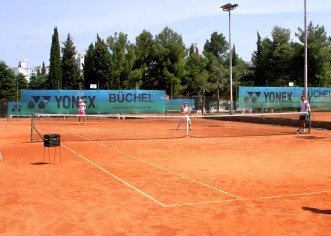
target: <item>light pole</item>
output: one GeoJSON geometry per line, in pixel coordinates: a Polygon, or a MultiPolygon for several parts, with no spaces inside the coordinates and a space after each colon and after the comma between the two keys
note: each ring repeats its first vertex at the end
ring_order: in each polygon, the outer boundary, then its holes
{"type": "Polygon", "coordinates": [[[305,40],[304,45],[305,51],[304,56],[305,54],[304,71],[304,95],[307,100],[308,98],[308,79],[308,70],[307,49],[307,30],[306,9],[306,0],[304,0],[304,31],[305,37],[304,35],[305,40]]]}
{"type": "Polygon", "coordinates": [[[219,7],[223,9],[223,11],[227,11],[229,14],[229,52],[230,70],[230,114],[233,114],[233,100],[232,83],[232,54],[231,37],[231,11],[235,9],[235,8],[239,6],[238,4],[231,4],[229,3],[219,7]]]}

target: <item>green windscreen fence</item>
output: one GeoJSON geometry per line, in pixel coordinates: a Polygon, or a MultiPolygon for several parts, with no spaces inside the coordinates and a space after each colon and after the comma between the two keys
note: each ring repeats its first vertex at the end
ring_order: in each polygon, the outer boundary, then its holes
{"type": "Polygon", "coordinates": [[[132,114],[155,113],[165,113],[165,91],[157,90],[21,90],[21,101],[18,103],[12,103],[8,104],[8,115],[30,115],[33,113],[60,114],[77,114],[77,108],[79,99],[83,99],[86,104],[86,114],[114,114],[121,113],[132,114]]]}
{"type": "MultiPolygon", "coordinates": [[[[277,110],[282,109],[297,109],[300,107],[301,97],[305,94],[304,87],[249,87],[239,86],[239,98],[238,100],[240,108],[265,109],[273,109],[277,110]]],[[[307,90],[308,98],[307,98],[312,108],[326,109],[331,107],[331,88],[323,87],[309,87],[307,90]]]]}

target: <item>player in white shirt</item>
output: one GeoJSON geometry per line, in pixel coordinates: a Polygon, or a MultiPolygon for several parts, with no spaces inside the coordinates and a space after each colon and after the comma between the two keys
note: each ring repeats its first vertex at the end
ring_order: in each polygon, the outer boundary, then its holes
{"type": "Polygon", "coordinates": [[[188,122],[190,130],[192,130],[192,126],[191,119],[189,117],[189,108],[186,102],[184,102],[183,107],[182,105],[181,112],[182,116],[179,122],[177,129],[178,130],[183,122],[187,120],[188,120],[188,122]]]}
{"type": "Polygon", "coordinates": [[[79,99],[78,110],[78,124],[80,124],[81,117],[83,117],[84,121],[85,125],[86,124],[86,120],[85,113],[86,105],[82,99],[79,99]]]}
{"type": "Polygon", "coordinates": [[[310,106],[308,102],[303,95],[302,97],[301,95],[300,112],[300,119],[299,117],[300,125],[299,130],[297,130],[297,133],[305,133],[305,127],[306,119],[308,118],[310,110],[310,106]]]}

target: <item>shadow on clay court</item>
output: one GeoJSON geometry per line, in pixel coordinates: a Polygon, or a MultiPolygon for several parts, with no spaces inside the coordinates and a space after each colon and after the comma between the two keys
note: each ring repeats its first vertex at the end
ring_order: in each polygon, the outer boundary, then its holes
{"type": "Polygon", "coordinates": [[[36,162],[34,163],[29,163],[32,165],[43,165],[50,164],[52,163],[42,162],[36,162]]]}
{"type": "Polygon", "coordinates": [[[329,139],[329,137],[319,137],[313,136],[309,135],[311,136],[305,136],[303,135],[301,136],[302,135],[298,136],[298,138],[303,139],[316,139],[314,140],[321,139],[329,139]]]}
{"type": "Polygon", "coordinates": [[[314,208],[306,207],[302,207],[303,210],[307,211],[311,211],[312,213],[327,214],[331,214],[331,210],[325,210],[314,208]]]}

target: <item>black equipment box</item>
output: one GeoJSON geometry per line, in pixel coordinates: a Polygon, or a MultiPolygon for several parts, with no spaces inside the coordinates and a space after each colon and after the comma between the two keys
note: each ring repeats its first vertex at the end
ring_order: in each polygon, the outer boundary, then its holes
{"type": "Polygon", "coordinates": [[[44,146],[47,147],[53,147],[60,146],[60,134],[47,134],[45,135],[44,136],[44,146]]]}

